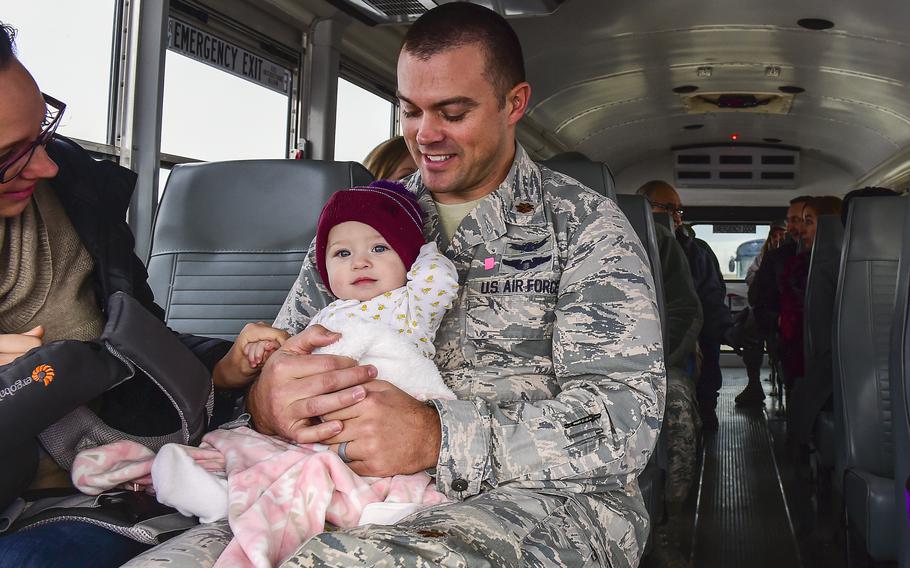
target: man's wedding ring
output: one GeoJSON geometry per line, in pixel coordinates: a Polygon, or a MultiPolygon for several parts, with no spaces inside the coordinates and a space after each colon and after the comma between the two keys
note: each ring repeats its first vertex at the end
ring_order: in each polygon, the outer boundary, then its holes
{"type": "Polygon", "coordinates": [[[351,463],[352,461],[346,454],[346,449],[349,442],[345,441],[340,444],[338,448],[338,454],[344,463],[351,463]]]}

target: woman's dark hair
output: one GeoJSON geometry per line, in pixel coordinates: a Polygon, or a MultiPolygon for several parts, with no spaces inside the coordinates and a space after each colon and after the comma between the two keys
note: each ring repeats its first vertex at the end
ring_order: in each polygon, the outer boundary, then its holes
{"type": "Polygon", "coordinates": [[[404,39],[403,50],[421,60],[426,60],[444,51],[476,43],[480,45],[486,56],[485,73],[500,100],[500,108],[505,106],[507,93],[516,85],[525,81],[525,70],[522,49],[516,33],[504,18],[488,8],[468,2],[451,2],[436,7],[422,15],[409,29],[404,39]]]}
{"type": "Polygon", "coordinates": [[[805,203],[805,207],[810,208],[815,212],[816,216],[827,215],[839,215],[842,210],[842,202],[841,198],[834,196],[820,196],[813,198],[809,201],[805,203]]]}
{"type": "Polygon", "coordinates": [[[15,57],[15,52],[14,50],[16,31],[12,26],[0,22],[0,69],[5,68],[15,57]]]}

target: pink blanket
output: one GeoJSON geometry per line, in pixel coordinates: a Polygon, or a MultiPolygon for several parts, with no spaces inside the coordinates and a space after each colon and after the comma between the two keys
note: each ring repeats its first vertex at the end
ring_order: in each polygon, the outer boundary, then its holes
{"type": "MultiPolygon", "coordinates": [[[[276,565],[294,553],[307,539],[325,530],[326,522],[344,528],[391,518],[397,518],[424,507],[446,502],[445,496],[436,490],[430,476],[423,472],[386,478],[367,478],[358,476],[334,453],[316,445],[297,445],[262,435],[248,428],[239,428],[232,430],[217,430],[207,434],[199,448],[176,446],[197,463],[201,475],[227,474],[228,520],[235,537],[218,560],[217,567],[251,566],[264,567],[276,565]]],[[[149,450],[132,442],[118,442],[81,452],[74,463],[72,475],[75,486],[90,495],[128,482],[148,482],[155,455],[149,450]]],[[[187,483],[173,492],[193,491],[191,475],[186,477],[187,483]]],[[[165,501],[158,487],[159,500],[165,501]]]]}

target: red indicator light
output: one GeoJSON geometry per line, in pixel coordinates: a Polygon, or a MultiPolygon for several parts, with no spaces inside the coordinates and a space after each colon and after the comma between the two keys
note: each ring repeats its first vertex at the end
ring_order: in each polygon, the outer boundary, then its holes
{"type": "Polygon", "coordinates": [[[734,142],[738,140],[738,134],[735,133],[730,136],[730,138],[733,142],[734,140],[734,142]]]}

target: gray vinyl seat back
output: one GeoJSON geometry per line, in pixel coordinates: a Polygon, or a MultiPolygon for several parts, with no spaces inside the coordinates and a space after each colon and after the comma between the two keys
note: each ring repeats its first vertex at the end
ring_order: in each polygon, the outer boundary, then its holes
{"type": "Polygon", "coordinates": [[[544,166],[573,178],[588,187],[615,201],[616,200],[615,181],[612,173],[605,163],[592,161],[580,156],[576,157],[558,157],[541,162],[544,166]]]}
{"type": "Polygon", "coordinates": [[[818,217],[815,241],[810,257],[808,278],[804,299],[803,335],[804,349],[804,373],[791,393],[788,411],[788,436],[804,444],[814,443],[820,466],[829,469],[835,465],[835,453],[834,416],[826,408],[832,395],[833,385],[832,325],[843,239],[843,227],[839,216],[827,215],[818,217]]]}
{"type": "Polygon", "coordinates": [[[893,446],[891,406],[888,368],[891,331],[905,208],[896,206],[894,198],[868,197],[854,200],[848,216],[839,275],[833,334],[835,393],[842,403],[838,409],[839,439],[839,470],[857,468],[890,478],[893,474],[893,446]]]}
{"type": "Polygon", "coordinates": [[[862,537],[868,554],[876,561],[890,561],[896,559],[898,547],[897,506],[895,498],[895,462],[889,354],[906,204],[907,200],[885,197],[864,197],[851,202],[845,233],[838,283],[833,333],[834,375],[834,406],[837,486],[842,489],[848,529],[862,537]]]}
{"type": "Polygon", "coordinates": [[[169,178],[154,222],[152,246],[148,265],[149,281],[157,302],[164,308],[168,325],[177,331],[233,340],[246,323],[254,321],[272,322],[298,275],[309,245],[315,234],[319,214],[326,199],[337,190],[371,183],[372,175],[358,163],[302,160],[242,160],[176,166],[169,178]]]}
{"type": "Polygon", "coordinates": [[[804,375],[794,389],[790,401],[788,424],[788,434],[802,443],[815,443],[820,464],[829,469],[834,467],[834,418],[830,411],[825,410],[832,395],[833,381],[832,327],[844,229],[839,215],[823,215],[818,218],[815,241],[811,254],[804,302],[804,375]]]}
{"type": "Polygon", "coordinates": [[[666,340],[666,315],[661,264],[654,220],[651,205],[644,196],[624,194],[616,195],[617,204],[629,221],[644,247],[647,254],[654,281],[661,322],[662,335],[666,340]]]}
{"type": "Polygon", "coordinates": [[[815,242],[811,253],[804,308],[804,356],[807,368],[818,363],[820,358],[831,358],[831,334],[834,306],[834,290],[829,289],[832,282],[836,284],[842,251],[844,229],[839,215],[823,215],[818,217],[815,242]]]}
{"type": "MultiPolygon", "coordinates": [[[[895,500],[898,511],[902,511],[906,501],[907,480],[910,475],[910,378],[907,373],[910,362],[910,205],[907,205],[902,238],[902,247],[898,273],[898,283],[894,309],[895,316],[892,326],[890,364],[891,387],[893,410],[895,453],[895,500]]],[[[910,566],[910,524],[906,515],[899,514],[900,566],[910,566]]]]}
{"type": "MultiPolygon", "coordinates": [[[[627,218],[646,251],[655,285],[655,294],[657,298],[663,340],[666,341],[666,315],[661,264],[655,225],[650,204],[643,196],[620,194],[614,196],[617,204],[627,218]]],[[[664,489],[667,463],[666,450],[667,443],[664,429],[662,428],[654,453],[647,466],[638,479],[652,523],[656,523],[661,517],[664,505],[664,489]]],[[[649,534],[649,543],[652,538],[649,534]]]]}

